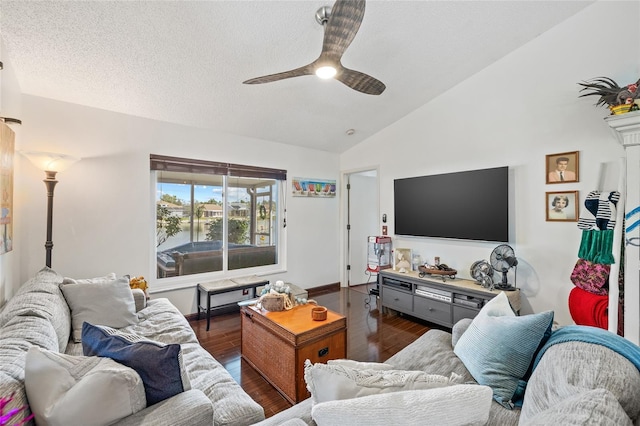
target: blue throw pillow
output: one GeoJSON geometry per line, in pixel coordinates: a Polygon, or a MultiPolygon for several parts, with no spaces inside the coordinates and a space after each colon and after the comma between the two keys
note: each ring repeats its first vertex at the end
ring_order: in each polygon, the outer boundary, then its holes
{"type": "Polygon", "coordinates": [[[516,317],[511,308],[506,294],[502,292],[483,307],[464,334],[460,337],[453,351],[461,360],[467,369],[478,383],[492,388],[495,400],[505,407],[511,409],[516,405],[520,405],[524,396],[524,384],[522,380],[527,378],[534,356],[551,333],[553,318],[553,311],[516,317]]]}
{"type": "Polygon", "coordinates": [[[143,382],[148,406],[152,405],[191,388],[183,363],[181,346],[177,344],[164,344],[143,339],[138,336],[122,333],[110,327],[96,326],[84,321],[82,329],[82,340],[83,352],[85,356],[92,356],[107,357],[135,370],[140,376],[143,382]]]}

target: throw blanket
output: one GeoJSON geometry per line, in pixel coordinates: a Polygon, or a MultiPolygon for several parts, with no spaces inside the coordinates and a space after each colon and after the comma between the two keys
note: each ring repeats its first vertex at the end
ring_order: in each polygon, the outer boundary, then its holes
{"type": "Polygon", "coordinates": [[[571,291],[568,299],[569,311],[575,323],[579,325],[596,327],[604,329],[608,328],[608,295],[596,295],[586,291],[578,287],[574,287],[571,291]]]}
{"type": "Polygon", "coordinates": [[[609,265],[615,263],[615,261],[612,250],[613,248],[613,230],[583,230],[582,233],[581,241],[578,253],[578,257],[596,263],[609,265]]]}
{"type": "Polygon", "coordinates": [[[545,352],[548,348],[556,344],[572,341],[577,341],[601,345],[608,348],[625,357],[640,371],[640,347],[626,339],[613,333],[598,328],[572,325],[566,326],[554,331],[543,347],[539,351],[532,365],[532,371],[534,370],[545,352]]]}

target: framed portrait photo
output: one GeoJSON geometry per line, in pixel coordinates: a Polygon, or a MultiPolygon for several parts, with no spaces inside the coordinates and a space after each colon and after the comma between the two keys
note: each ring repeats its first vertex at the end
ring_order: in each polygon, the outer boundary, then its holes
{"type": "Polygon", "coordinates": [[[546,221],[578,222],[578,206],[579,202],[578,191],[559,191],[557,192],[546,192],[546,221]]]}
{"type": "Polygon", "coordinates": [[[579,182],[579,151],[572,152],[569,152],[546,155],[546,184],[554,184],[579,182]]]}
{"type": "Polygon", "coordinates": [[[411,262],[412,260],[412,250],[407,248],[395,248],[394,251],[394,260],[393,269],[400,272],[408,272],[412,270],[411,262]]]}

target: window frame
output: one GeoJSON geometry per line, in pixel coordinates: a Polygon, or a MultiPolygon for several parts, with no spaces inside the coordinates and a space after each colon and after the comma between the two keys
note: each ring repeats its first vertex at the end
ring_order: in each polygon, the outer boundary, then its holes
{"type": "Polygon", "coordinates": [[[224,278],[252,275],[265,275],[286,272],[286,189],[287,185],[286,176],[286,170],[265,168],[260,167],[191,159],[150,154],[150,185],[151,193],[150,214],[152,218],[150,261],[151,292],[193,287],[196,283],[224,278]],[[223,248],[223,270],[161,278],[157,278],[157,271],[156,196],[159,174],[163,171],[172,171],[186,173],[208,174],[219,175],[223,177],[223,248]],[[234,186],[228,182],[234,178],[263,178],[276,180],[276,195],[273,200],[276,204],[276,223],[274,227],[274,236],[276,248],[276,263],[268,265],[238,269],[228,269],[228,250],[227,209],[229,204],[228,195],[228,188],[234,186]]]}

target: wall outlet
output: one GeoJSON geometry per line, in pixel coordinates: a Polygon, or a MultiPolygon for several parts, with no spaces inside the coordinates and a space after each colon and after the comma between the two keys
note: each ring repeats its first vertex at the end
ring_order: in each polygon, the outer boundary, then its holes
{"type": "Polygon", "coordinates": [[[388,231],[388,229],[386,225],[382,226],[382,235],[385,236],[387,235],[388,231]]]}

